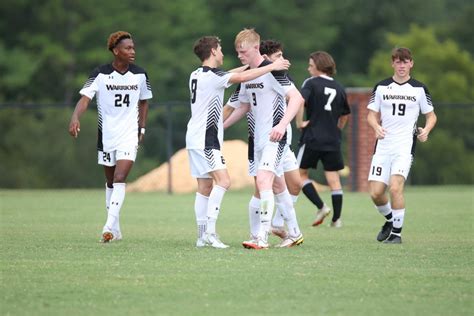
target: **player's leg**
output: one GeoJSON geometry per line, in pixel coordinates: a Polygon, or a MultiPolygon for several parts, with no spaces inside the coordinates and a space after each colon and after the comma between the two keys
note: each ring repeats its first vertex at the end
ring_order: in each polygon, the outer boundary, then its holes
{"type": "Polygon", "coordinates": [[[110,198],[110,203],[108,215],[106,223],[103,230],[103,240],[108,241],[112,239],[118,238],[121,233],[119,230],[119,218],[121,209],[125,198],[126,186],[126,180],[129,173],[133,165],[134,160],[123,159],[117,152],[117,159],[114,172],[113,183],[113,191],[110,198]]]}
{"type": "Polygon", "coordinates": [[[251,240],[256,240],[260,227],[260,196],[257,188],[256,181],[256,176],[254,176],[254,185],[255,191],[251,198],[249,202],[248,208],[249,222],[250,232],[250,236],[251,240]]]}
{"type": "Polygon", "coordinates": [[[338,171],[344,169],[344,164],[341,151],[331,151],[327,152],[322,152],[322,161],[325,171],[325,176],[327,180],[329,186],[331,190],[331,197],[333,209],[333,214],[332,221],[330,226],[333,227],[338,228],[342,227],[342,222],[341,217],[343,201],[343,192],[338,171]]]}
{"type": "Polygon", "coordinates": [[[381,215],[385,217],[385,222],[377,236],[377,241],[383,241],[389,237],[393,224],[393,219],[392,210],[386,191],[389,182],[391,165],[391,159],[389,156],[373,155],[372,162],[369,171],[369,190],[371,198],[375,206],[381,215]]]}
{"type": "Polygon", "coordinates": [[[392,162],[391,176],[389,182],[389,190],[392,207],[393,219],[393,227],[390,236],[383,242],[388,243],[393,243],[397,244],[402,242],[401,237],[401,233],[403,225],[405,212],[404,189],[404,185],[409,173],[413,159],[412,154],[407,155],[400,155],[395,157],[392,162]]]}
{"type": "Polygon", "coordinates": [[[316,217],[313,223],[313,227],[321,224],[326,216],[331,212],[330,208],[323,202],[314,186],[312,181],[309,177],[309,169],[312,168],[316,169],[319,160],[319,156],[318,152],[312,150],[304,145],[300,148],[297,157],[300,169],[300,174],[302,185],[302,190],[304,194],[317,208],[316,217]]]}
{"type": "Polygon", "coordinates": [[[278,247],[290,247],[301,244],[304,240],[297,221],[296,214],[291,196],[288,190],[286,185],[284,176],[279,177],[275,177],[274,182],[273,188],[275,195],[275,203],[277,208],[281,210],[285,221],[288,227],[288,235],[282,242],[278,247]]]}
{"type": "Polygon", "coordinates": [[[207,245],[207,243],[204,238],[205,236],[207,224],[207,213],[209,196],[212,189],[213,182],[212,178],[197,178],[197,189],[194,206],[197,228],[197,236],[196,247],[203,247],[207,245]]]}
{"type": "Polygon", "coordinates": [[[207,210],[207,224],[206,231],[207,239],[209,243],[212,247],[219,248],[227,248],[228,246],[222,243],[219,238],[216,232],[216,224],[220,211],[223,198],[227,190],[230,186],[230,178],[226,169],[213,170],[210,174],[215,183],[209,195],[208,205],[207,210]]]}

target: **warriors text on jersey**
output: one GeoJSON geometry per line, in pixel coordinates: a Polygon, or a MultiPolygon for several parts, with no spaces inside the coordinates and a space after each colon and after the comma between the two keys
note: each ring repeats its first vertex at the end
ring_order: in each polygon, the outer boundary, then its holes
{"type": "MultiPolygon", "coordinates": [[[[285,98],[288,92],[296,87],[288,77],[286,73],[278,71],[274,71],[252,80],[242,83],[239,92],[239,101],[243,103],[250,103],[251,111],[254,121],[254,147],[255,151],[261,150],[269,141],[269,135],[273,127],[279,123],[285,114],[287,105],[285,98]]],[[[259,67],[265,66],[272,62],[264,60],[259,67]]],[[[286,133],[281,142],[287,142],[287,134],[286,133]]]]}
{"type": "Polygon", "coordinates": [[[306,118],[310,121],[308,125],[303,131],[301,138],[301,143],[315,150],[324,151],[339,151],[341,144],[341,131],[338,127],[338,121],[341,116],[350,114],[350,109],[347,102],[346,94],[343,87],[331,77],[325,75],[321,75],[316,77],[312,77],[305,80],[302,86],[301,94],[305,100],[306,118]]]}
{"type": "Polygon", "coordinates": [[[217,68],[212,68],[205,66],[197,69],[190,75],[189,86],[191,97],[191,118],[188,123],[186,137],[186,149],[220,149],[223,141],[223,119],[222,115],[224,90],[232,84],[228,81],[232,75],[217,68]]]}
{"type": "Polygon", "coordinates": [[[141,100],[152,99],[152,93],[146,72],[141,68],[133,64],[129,64],[129,68],[126,73],[121,73],[114,69],[112,64],[106,64],[95,69],[89,77],[84,86],[80,91],[80,94],[92,99],[95,95],[98,109],[98,150],[108,152],[116,150],[125,150],[138,143],[138,102],[141,100]]]}
{"type": "Polygon", "coordinates": [[[380,113],[381,125],[386,131],[385,139],[378,139],[376,146],[376,153],[384,154],[397,153],[413,153],[416,136],[416,123],[420,112],[426,114],[433,111],[433,107],[430,95],[427,88],[420,82],[412,78],[402,84],[395,82],[391,77],[378,83],[375,87],[368,105],[368,109],[380,113]]]}

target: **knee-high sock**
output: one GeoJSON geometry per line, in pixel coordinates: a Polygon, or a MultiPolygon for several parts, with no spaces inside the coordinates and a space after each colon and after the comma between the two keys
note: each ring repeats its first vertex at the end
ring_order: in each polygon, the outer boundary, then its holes
{"type": "Polygon", "coordinates": [[[393,209],[393,224],[392,233],[395,234],[400,235],[402,230],[403,223],[404,221],[405,209],[393,209]]]}
{"type": "Polygon", "coordinates": [[[203,234],[206,230],[207,219],[207,215],[208,197],[196,192],[195,202],[194,207],[196,219],[197,227],[197,234],[198,238],[202,238],[203,234]]]}
{"type": "MultiPolygon", "coordinates": [[[[106,188],[105,191],[106,195],[105,199],[106,205],[106,215],[108,215],[110,204],[110,202],[111,196],[113,192],[113,188],[109,188],[106,182],[105,187],[106,188]]],[[[121,232],[120,231],[120,224],[119,219],[118,217],[115,223],[113,228],[112,226],[112,228],[113,230],[121,232]]]]}
{"type": "Polygon", "coordinates": [[[287,190],[275,196],[275,202],[277,209],[281,209],[285,220],[287,224],[290,236],[295,237],[300,236],[301,232],[297,221],[296,214],[291,196],[287,190]]]}
{"type": "Polygon", "coordinates": [[[107,220],[105,226],[110,229],[114,229],[116,226],[116,222],[118,221],[121,208],[125,197],[125,193],[126,185],[125,183],[113,183],[114,188],[110,198],[110,202],[107,220]]]}
{"type": "Polygon", "coordinates": [[[216,184],[211,191],[208,202],[207,211],[207,223],[206,232],[209,234],[216,234],[216,222],[220,211],[221,205],[226,189],[216,184]]]}
{"type": "Polygon", "coordinates": [[[258,234],[260,227],[260,199],[259,199],[254,196],[253,195],[249,203],[249,207],[248,209],[249,213],[249,217],[250,233],[252,237],[252,238],[256,238],[258,234]]]}
{"type": "Polygon", "coordinates": [[[274,201],[274,196],[272,190],[265,190],[260,192],[260,228],[258,236],[265,241],[267,242],[270,229],[271,221],[275,202],[274,201]]]}
{"type": "Polygon", "coordinates": [[[311,180],[306,180],[303,185],[302,190],[305,195],[318,209],[322,208],[324,204],[322,200],[318,194],[311,180]]]}
{"type": "Polygon", "coordinates": [[[331,196],[332,199],[333,213],[332,221],[334,222],[340,218],[341,216],[343,200],[343,191],[342,189],[340,190],[336,190],[332,191],[331,196]]]}
{"type": "Polygon", "coordinates": [[[391,205],[389,201],[388,203],[384,205],[376,206],[376,207],[381,215],[383,215],[386,219],[388,221],[392,222],[393,218],[391,205]]]}
{"type": "MultiPolygon", "coordinates": [[[[275,213],[273,217],[272,224],[273,227],[284,227],[285,218],[284,217],[283,213],[279,204],[277,200],[275,200],[275,213]]],[[[297,195],[290,195],[292,200],[293,206],[295,205],[298,197],[297,195]]]]}

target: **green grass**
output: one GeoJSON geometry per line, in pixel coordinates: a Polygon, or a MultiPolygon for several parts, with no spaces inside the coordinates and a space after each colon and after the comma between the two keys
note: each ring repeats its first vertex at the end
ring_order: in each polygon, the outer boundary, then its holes
{"type": "MultiPolygon", "coordinates": [[[[311,228],[313,210],[302,194],[297,204],[297,215],[306,240],[301,247],[253,251],[242,248],[240,243],[248,237],[247,204],[251,191],[227,192],[218,225],[218,230],[223,241],[230,244],[231,249],[195,249],[194,195],[169,195],[152,193],[128,193],[121,217],[124,241],[105,245],[97,243],[105,218],[103,190],[25,191],[0,190],[0,247],[1,255],[0,312],[4,315],[270,315],[471,315],[474,307],[473,258],[473,187],[444,187],[408,187],[406,194],[407,207],[402,245],[383,245],[374,240],[383,220],[372,205],[367,194],[345,192],[343,213],[344,227],[338,231],[327,227],[311,228]]],[[[329,193],[322,193],[323,198],[330,203],[329,193]]]]}

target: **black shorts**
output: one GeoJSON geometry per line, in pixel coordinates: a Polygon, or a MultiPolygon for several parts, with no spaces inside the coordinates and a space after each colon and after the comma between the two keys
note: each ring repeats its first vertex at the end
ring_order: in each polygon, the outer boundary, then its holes
{"type": "Polygon", "coordinates": [[[310,148],[305,145],[302,145],[299,150],[297,160],[301,169],[308,169],[310,168],[317,169],[317,165],[320,159],[325,171],[338,171],[344,169],[344,164],[342,155],[342,151],[322,151],[314,150],[310,148]]]}

